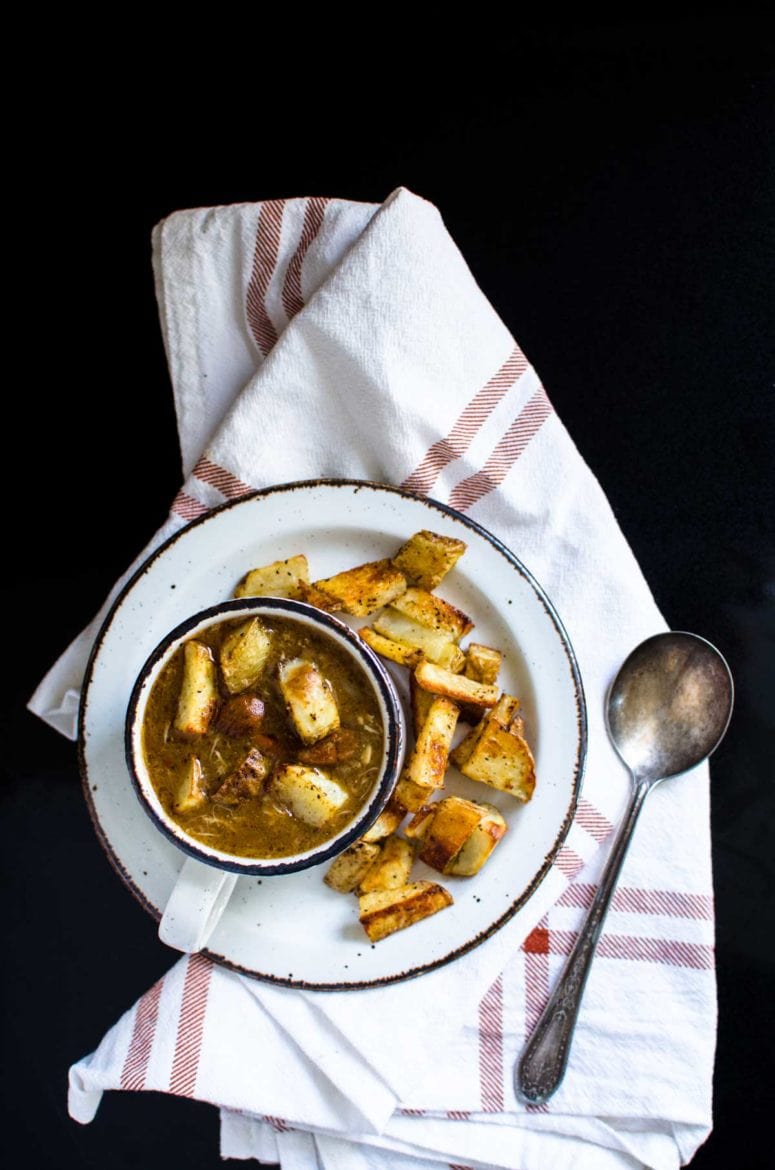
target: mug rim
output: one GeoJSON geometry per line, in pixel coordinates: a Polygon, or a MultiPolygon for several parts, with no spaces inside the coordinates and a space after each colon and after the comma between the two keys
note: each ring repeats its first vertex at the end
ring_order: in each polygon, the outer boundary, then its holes
{"type": "MultiPolygon", "coordinates": [[[[301,871],[329,860],[343,851],[371,826],[384,808],[398,777],[403,758],[406,738],[404,713],[395,684],[375,652],[342,620],[307,603],[292,599],[267,596],[227,600],[201,610],[182,621],[164,636],[147,657],[137,676],[129,699],[124,729],[124,747],[127,766],[135,792],[144,810],[159,830],[184,853],[211,867],[238,874],[271,876],[301,871]],[[145,789],[138,765],[141,746],[139,740],[146,706],[140,716],[139,708],[144,695],[149,696],[159,672],[188,636],[198,630],[243,614],[273,613],[322,628],[323,632],[339,636],[337,642],[359,663],[380,703],[384,726],[383,761],[379,780],[367,802],[349,825],[333,838],[302,854],[292,854],[282,858],[244,858],[226,853],[216,856],[194,838],[187,835],[172,817],[163,816],[152,804],[145,789]]],[[[154,789],[143,760],[143,769],[148,787],[154,789]]]]}

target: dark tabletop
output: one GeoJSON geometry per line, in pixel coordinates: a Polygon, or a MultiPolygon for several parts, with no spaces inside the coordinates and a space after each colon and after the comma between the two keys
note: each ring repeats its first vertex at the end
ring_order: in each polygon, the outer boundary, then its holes
{"type": "Polygon", "coordinates": [[[170,57],[150,34],[129,68],[117,71],[111,57],[84,55],[38,78],[49,94],[45,113],[35,123],[5,233],[22,243],[29,282],[21,306],[33,330],[18,372],[6,374],[6,400],[20,403],[27,422],[6,427],[6,657],[3,702],[4,1078],[4,1141],[16,1144],[18,1165],[202,1170],[219,1166],[217,1111],[205,1105],[147,1094],[108,1094],[93,1125],[78,1127],[66,1114],[66,1068],[94,1048],[106,1030],[174,960],[157,939],[155,925],[123,887],[97,843],[81,794],[74,747],[24,711],[24,703],[44,671],[98,608],[111,585],[163,520],[181,481],[171,398],[153,294],[148,234],[156,221],[176,208],[310,193],[378,202],[401,184],[436,203],[481,286],[537,369],[562,420],[605,490],[670,626],[707,636],[727,655],[737,684],[736,715],[711,767],[720,1021],[715,1086],[715,1132],[693,1162],[696,1168],[769,1165],[755,1151],[772,1118],[772,994],[775,971],[773,737],[775,586],[771,222],[773,51],[762,24],[696,22],[536,25],[523,29],[462,30],[455,43],[388,36],[385,71],[374,65],[371,38],[355,54],[317,40],[312,26],[251,66],[247,43],[238,70],[215,72],[212,59],[233,60],[235,44],[202,26],[198,43],[174,46],[180,76],[162,88],[170,57]]]}

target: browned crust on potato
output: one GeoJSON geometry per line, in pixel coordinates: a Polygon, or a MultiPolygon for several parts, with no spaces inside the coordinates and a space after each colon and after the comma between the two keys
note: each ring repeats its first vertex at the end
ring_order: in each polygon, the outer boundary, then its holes
{"type": "Polygon", "coordinates": [[[399,550],[393,561],[405,574],[412,584],[427,590],[435,588],[456,563],[466,550],[466,543],[460,540],[434,533],[428,530],[421,530],[413,535],[399,550]]]}
{"type": "Polygon", "coordinates": [[[406,590],[407,582],[404,574],[387,559],[370,562],[327,578],[314,582],[314,587],[337,599],[338,609],[355,616],[365,616],[395,600],[406,590]]]}
{"type": "Polygon", "coordinates": [[[473,703],[481,707],[490,708],[496,705],[499,692],[496,686],[478,683],[463,676],[455,674],[427,661],[422,661],[415,670],[415,678],[420,686],[433,693],[444,696],[454,701],[464,703],[473,703]]]}
{"type": "Polygon", "coordinates": [[[370,940],[376,942],[394,932],[408,927],[436,913],[453,903],[453,898],[445,888],[433,882],[420,881],[408,885],[398,890],[382,891],[361,896],[359,900],[359,920],[370,940]]]}

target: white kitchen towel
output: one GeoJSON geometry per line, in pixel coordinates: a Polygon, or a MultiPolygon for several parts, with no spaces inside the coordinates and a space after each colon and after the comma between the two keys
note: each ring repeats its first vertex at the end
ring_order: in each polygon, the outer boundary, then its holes
{"type": "MultiPolygon", "coordinates": [[[[707,767],[656,791],[645,809],[588,986],[566,1080],[548,1106],[526,1108],[513,1095],[511,1067],[567,952],[603,859],[600,849],[627,800],[629,779],[607,741],[602,716],[604,690],[631,647],[665,625],[602,492],[558,419],[534,370],[481,292],[433,206],[402,188],[379,207],[313,197],[174,213],[154,230],[154,262],[161,319],[176,404],[185,481],[165,525],[144,552],[214,505],[274,483],[328,475],[392,482],[448,502],[488,527],[516,552],[552,596],[576,649],[589,707],[589,750],[584,792],[573,828],[548,877],[521,913],[473,953],[419,980],[371,991],[317,994],[275,988],[215,967],[201,957],[184,958],[110,1030],[98,1049],[71,1069],[70,1109],[79,1120],[90,1120],[104,1088],[161,1089],[220,1104],[224,1154],[259,1158],[268,1147],[284,1164],[348,1168],[435,1162],[490,1166],[675,1166],[688,1159],[710,1128],[715,1009],[707,767]]],[[[100,615],[42,681],[30,707],[71,736],[86,659],[100,615]]]]}

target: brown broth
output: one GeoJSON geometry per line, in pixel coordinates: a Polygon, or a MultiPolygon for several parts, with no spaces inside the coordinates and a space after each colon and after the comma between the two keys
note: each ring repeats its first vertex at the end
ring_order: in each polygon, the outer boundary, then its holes
{"type": "MultiPolygon", "coordinates": [[[[179,647],[159,675],[150,694],[143,722],[143,749],[149,776],[167,814],[191,837],[212,848],[240,857],[278,858],[304,852],[335,836],[356,814],[372,789],[383,756],[384,730],[378,703],[366,674],[337,643],[314,630],[285,618],[259,618],[272,637],[270,655],[259,682],[240,693],[258,696],[266,706],[259,732],[232,739],[217,728],[217,712],[205,734],[185,737],[173,729],[183,671],[183,646],[179,647]],[[296,818],[268,793],[228,806],[212,798],[226,776],[242,761],[252,745],[262,749],[261,736],[269,736],[280,742],[272,758],[277,763],[295,763],[304,746],[294,732],[278,683],[277,668],[281,660],[299,657],[312,662],[331,684],[343,727],[355,734],[358,747],[351,759],[317,767],[349,793],[348,799],[322,827],[309,826],[296,818]],[[193,754],[200,759],[209,800],[202,808],[183,814],[174,808],[185,772],[193,754]]],[[[246,618],[213,625],[192,639],[211,647],[216,664],[224,637],[246,618]]],[[[220,703],[230,696],[217,669],[220,703]]]]}

